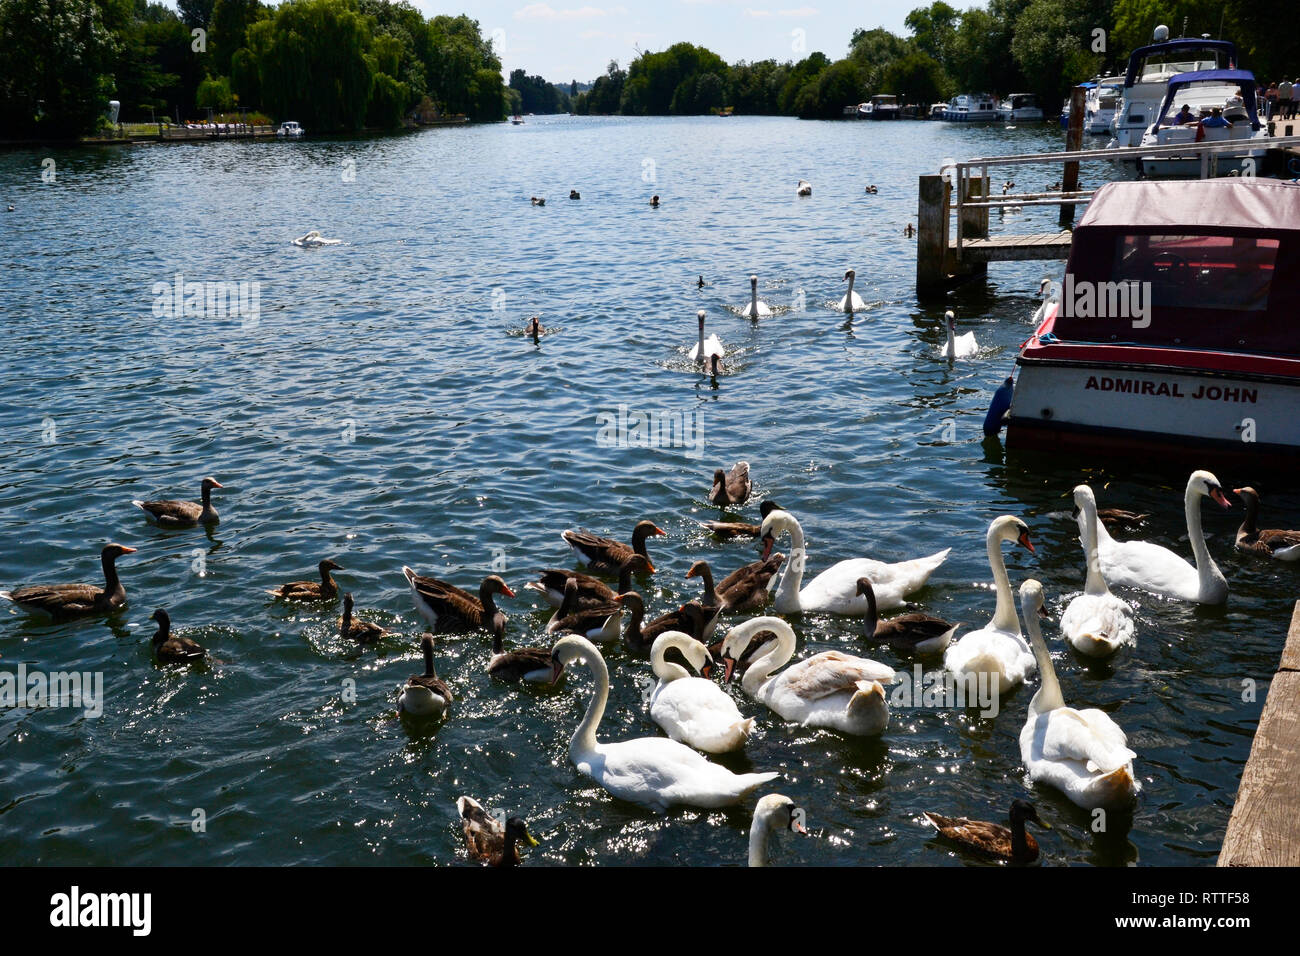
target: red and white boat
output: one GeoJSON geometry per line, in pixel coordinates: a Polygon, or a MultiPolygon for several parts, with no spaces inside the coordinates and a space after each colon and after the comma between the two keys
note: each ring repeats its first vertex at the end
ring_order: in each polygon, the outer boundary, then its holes
{"type": "Polygon", "coordinates": [[[1114,182],[1099,189],[1076,228],[1059,300],[1047,303],[1042,321],[1017,358],[1018,374],[1006,420],[1008,448],[1190,457],[1203,462],[1230,459],[1294,466],[1300,459],[1300,186],[1273,180],[1233,178],[1216,180],[1114,182]]]}

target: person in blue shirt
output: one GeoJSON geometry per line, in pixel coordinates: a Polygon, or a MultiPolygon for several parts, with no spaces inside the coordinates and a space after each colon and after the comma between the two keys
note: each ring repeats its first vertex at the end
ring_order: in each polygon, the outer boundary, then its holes
{"type": "Polygon", "coordinates": [[[1202,121],[1203,128],[1231,128],[1233,124],[1222,116],[1222,111],[1219,107],[1212,108],[1212,115],[1202,121]]]}
{"type": "Polygon", "coordinates": [[[1197,118],[1191,111],[1189,105],[1185,104],[1181,107],[1181,111],[1174,116],[1173,123],[1179,125],[1196,122],[1197,118]]]}

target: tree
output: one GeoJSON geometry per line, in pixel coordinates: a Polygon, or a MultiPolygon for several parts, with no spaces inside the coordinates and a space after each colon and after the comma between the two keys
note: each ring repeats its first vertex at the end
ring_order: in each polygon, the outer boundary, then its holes
{"type": "Polygon", "coordinates": [[[912,33],[915,48],[947,67],[950,46],[956,31],[956,25],[959,15],[957,10],[941,0],[935,0],[929,7],[917,8],[911,11],[904,20],[905,24],[912,33]]]}
{"type": "Polygon", "coordinates": [[[185,26],[192,28],[207,28],[211,22],[214,4],[214,0],[176,0],[181,20],[185,26]]]}
{"type": "Polygon", "coordinates": [[[247,31],[251,25],[268,17],[269,11],[257,0],[215,0],[209,25],[208,54],[212,61],[212,72],[223,75],[229,74],[234,53],[246,45],[247,31]]]}
{"type": "Polygon", "coordinates": [[[914,51],[895,61],[886,68],[880,84],[884,91],[901,96],[904,102],[914,104],[929,104],[946,97],[948,79],[941,65],[931,57],[919,51],[914,51]]]}

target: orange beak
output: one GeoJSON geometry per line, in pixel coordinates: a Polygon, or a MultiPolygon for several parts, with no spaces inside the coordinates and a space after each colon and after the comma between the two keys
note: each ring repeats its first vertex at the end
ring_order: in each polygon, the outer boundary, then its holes
{"type": "Polygon", "coordinates": [[[1220,489],[1215,488],[1211,490],[1211,496],[1219,505],[1225,509],[1230,509],[1231,505],[1220,489]]]}
{"type": "Polygon", "coordinates": [[[1017,541],[1023,546],[1032,554],[1036,553],[1035,549],[1029,538],[1027,531],[1021,533],[1017,541]]]}

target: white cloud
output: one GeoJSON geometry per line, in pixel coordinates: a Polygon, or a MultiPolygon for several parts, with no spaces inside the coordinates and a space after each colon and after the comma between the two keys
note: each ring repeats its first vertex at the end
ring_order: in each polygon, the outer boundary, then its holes
{"type": "Polygon", "coordinates": [[[557,10],[546,3],[534,3],[517,10],[513,15],[515,19],[558,20],[571,20],[590,19],[607,16],[607,11],[602,9],[589,6],[579,8],[563,9],[557,10]]]}

